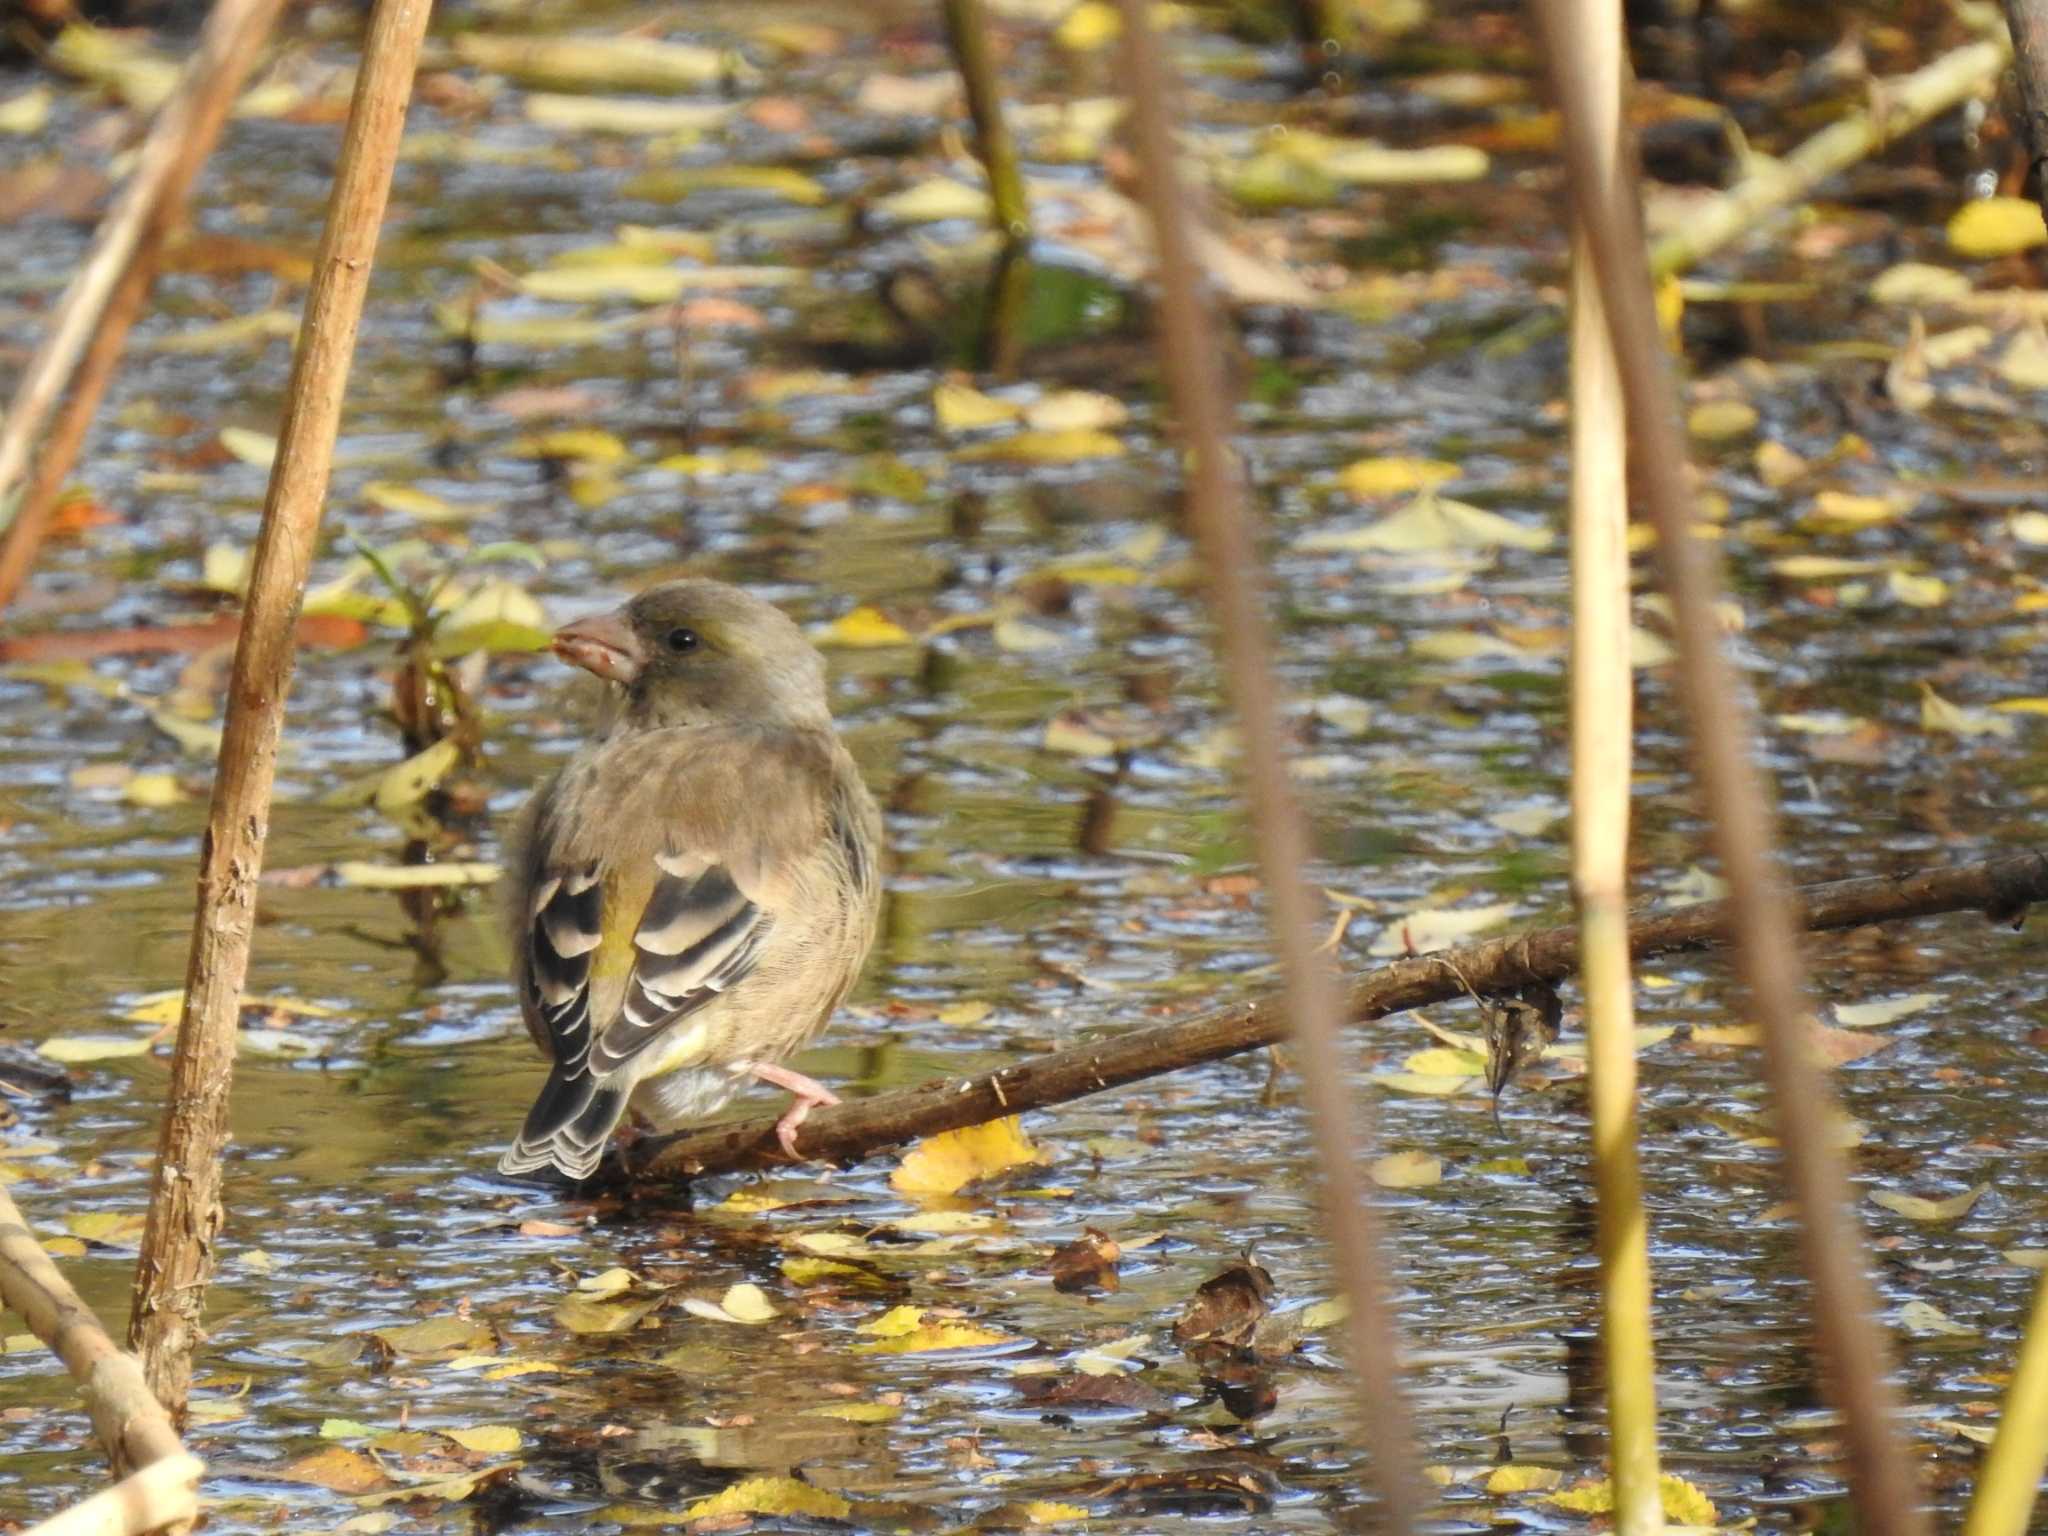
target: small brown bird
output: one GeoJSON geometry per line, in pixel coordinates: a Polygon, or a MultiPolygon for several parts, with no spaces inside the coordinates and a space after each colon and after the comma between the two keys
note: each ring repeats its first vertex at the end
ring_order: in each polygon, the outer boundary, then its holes
{"type": "Polygon", "coordinates": [[[793,1158],[798,1127],[812,1106],[838,1102],[828,1088],[780,1063],[823,1029],[857,975],[873,940],[880,902],[880,814],[831,723],[822,658],[787,615],[729,585],[693,578],[651,588],[614,613],[577,620],[554,635],[553,652],[610,684],[602,730],[535,794],[522,816],[511,863],[516,981],[528,1029],[554,1066],[500,1170],[515,1175],[552,1168],[573,1179],[588,1177],[629,1106],[659,1130],[686,1124],[717,1110],[750,1075],[795,1095],[776,1132],[793,1158]]]}

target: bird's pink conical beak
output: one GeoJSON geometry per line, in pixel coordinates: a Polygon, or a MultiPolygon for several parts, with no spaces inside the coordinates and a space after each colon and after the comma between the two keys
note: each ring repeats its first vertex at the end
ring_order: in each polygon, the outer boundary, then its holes
{"type": "Polygon", "coordinates": [[[578,619],[555,632],[552,641],[552,652],[560,659],[610,681],[629,685],[639,675],[647,660],[643,647],[621,611],[578,619]]]}

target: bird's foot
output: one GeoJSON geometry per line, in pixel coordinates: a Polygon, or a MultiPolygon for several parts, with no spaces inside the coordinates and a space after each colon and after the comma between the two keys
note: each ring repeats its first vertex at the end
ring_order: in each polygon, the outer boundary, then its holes
{"type": "Polygon", "coordinates": [[[778,1064],[765,1062],[747,1062],[739,1068],[758,1080],[786,1090],[793,1096],[791,1104],[776,1123],[775,1132],[779,1144],[792,1161],[806,1161],[796,1146],[797,1130],[814,1107],[837,1105],[841,1100],[830,1089],[804,1074],[778,1064]]]}

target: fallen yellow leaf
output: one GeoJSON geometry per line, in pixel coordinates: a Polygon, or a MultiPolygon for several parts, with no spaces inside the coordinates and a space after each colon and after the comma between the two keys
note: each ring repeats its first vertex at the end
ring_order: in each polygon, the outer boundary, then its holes
{"type": "Polygon", "coordinates": [[[890,1186],[900,1193],[922,1195],[949,1195],[970,1184],[1014,1168],[1047,1164],[1052,1158],[1026,1136],[1017,1117],[1013,1116],[944,1133],[922,1140],[909,1151],[891,1175],[890,1186]]]}

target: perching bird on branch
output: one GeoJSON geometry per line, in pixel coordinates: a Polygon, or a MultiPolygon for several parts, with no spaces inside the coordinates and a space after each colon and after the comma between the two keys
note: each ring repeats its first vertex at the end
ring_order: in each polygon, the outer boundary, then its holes
{"type": "Polygon", "coordinates": [[[590,1176],[628,1107],[662,1130],[694,1122],[719,1108],[749,1076],[789,1090],[795,1099],[776,1127],[781,1146],[795,1158],[797,1129],[812,1106],[837,1102],[827,1088],[779,1063],[821,1031],[853,982],[870,948],[879,910],[880,815],[831,723],[822,658],[785,614],[731,586],[688,579],[652,588],[615,613],[575,621],[554,635],[554,654],[609,683],[601,731],[537,792],[523,814],[511,863],[516,980],[528,1029],[554,1065],[500,1171],[518,1175],[553,1168],[573,1179],[590,1176]]]}

